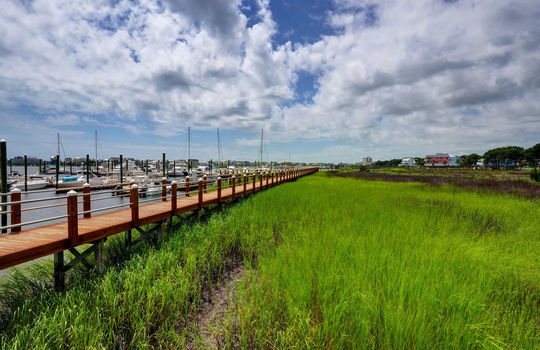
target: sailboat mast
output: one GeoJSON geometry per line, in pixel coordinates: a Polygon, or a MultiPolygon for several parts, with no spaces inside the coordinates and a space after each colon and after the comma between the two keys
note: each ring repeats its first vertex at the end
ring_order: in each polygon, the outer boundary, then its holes
{"type": "Polygon", "coordinates": [[[188,162],[189,160],[190,158],[191,160],[190,151],[190,128],[188,125],[188,162]]]}
{"type": "Polygon", "coordinates": [[[60,135],[61,134],[57,133],[57,155],[60,155],[60,135]]]}
{"type": "Polygon", "coordinates": [[[218,147],[218,168],[221,161],[221,150],[220,135],[219,128],[217,128],[218,147]]]}
{"type": "Polygon", "coordinates": [[[263,129],[261,129],[261,138],[260,147],[259,158],[260,158],[259,160],[261,165],[262,165],[263,157],[263,129]]]}

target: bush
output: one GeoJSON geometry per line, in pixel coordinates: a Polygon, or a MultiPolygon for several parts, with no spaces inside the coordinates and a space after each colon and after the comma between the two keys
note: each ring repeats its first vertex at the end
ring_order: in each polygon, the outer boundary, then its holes
{"type": "Polygon", "coordinates": [[[357,169],[358,171],[363,172],[368,172],[370,171],[369,167],[365,166],[359,166],[357,169]]]}
{"type": "Polygon", "coordinates": [[[538,168],[534,168],[531,170],[530,177],[531,175],[531,180],[535,182],[540,182],[540,172],[536,169],[538,168]]]}

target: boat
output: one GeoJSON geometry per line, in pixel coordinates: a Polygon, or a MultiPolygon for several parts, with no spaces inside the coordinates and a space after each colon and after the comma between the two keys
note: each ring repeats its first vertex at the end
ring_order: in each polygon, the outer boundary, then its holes
{"type": "Polygon", "coordinates": [[[78,176],[74,175],[75,176],[66,176],[61,179],[61,181],[58,181],[58,188],[63,188],[78,187],[82,186],[85,182],[86,181],[78,176]]]}
{"type": "MultiPolygon", "coordinates": [[[[27,181],[26,188],[28,190],[36,190],[44,188],[50,184],[50,182],[42,179],[32,179],[27,181]]],[[[25,189],[25,185],[24,180],[20,180],[12,184],[12,189],[16,188],[22,191],[26,190],[25,189]]]]}
{"type": "Polygon", "coordinates": [[[176,177],[181,176],[187,176],[188,174],[188,166],[186,161],[184,160],[176,160],[174,163],[173,168],[172,168],[167,172],[168,176],[176,177]]]}

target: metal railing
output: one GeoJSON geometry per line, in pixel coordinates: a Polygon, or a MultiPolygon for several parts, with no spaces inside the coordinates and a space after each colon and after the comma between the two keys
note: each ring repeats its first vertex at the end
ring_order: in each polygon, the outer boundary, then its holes
{"type": "Polygon", "coordinates": [[[228,196],[234,198],[266,188],[314,172],[316,168],[299,169],[297,168],[278,171],[237,174],[233,173],[223,179],[219,176],[209,181],[206,175],[196,180],[186,176],[184,181],[167,183],[166,178],[162,179],[161,184],[157,185],[153,182],[138,183],[130,182],[118,183],[114,189],[106,190],[100,190],[92,192],[89,184],[83,184],[81,194],[71,190],[63,196],[29,199],[22,200],[20,196],[32,193],[43,193],[55,191],[57,189],[26,192],[15,189],[3,196],[9,196],[9,202],[0,203],[2,207],[0,214],[10,214],[10,225],[0,226],[0,232],[5,233],[9,230],[13,233],[21,232],[21,227],[67,219],[68,235],[70,242],[75,245],[78,241],[78,221],[80,216],[87,219],[94,213],[129,207],[131,211],[132,222],[136,225],[139,219],[140,205],[161,202],[170,202],[170,207],[173,215],[178,207],[178,199],[196,197],[199,208],[202,208],[205,194],[209,192],[217,192],[217,202],[221,203],[224,197],[222,191],[231,188],[232,190],[228,196]],[[66,214],[22,222],[22,213],[33,211],[39,211],[58,207],[66,207],[66,214]],[[129,202],[103,207],[92,208],[92,202],[102,201],[111,198],[110,194],[118,194],[113,198],[124,198],[129,197],[129,202]],[[65,203],[56,203],[43,205],[35,207],[21,207],[30,204],[58,200],[65,200],[65,203]],[[145,195],[155,195],[151,198],[142,200],[138,199],[145,195]],[[184,193],[179,196],[178,191],[183,187],[184,193]],[[141,186],[149,186],[145,192],[141,186]],[[152,192],[147,192],[149,188],[153,188],[152,192]],[[78,206],[82,204],[82,210],[79,210],[78,206]],[[213,188],[209,191],[208,186],[213,188]]]}

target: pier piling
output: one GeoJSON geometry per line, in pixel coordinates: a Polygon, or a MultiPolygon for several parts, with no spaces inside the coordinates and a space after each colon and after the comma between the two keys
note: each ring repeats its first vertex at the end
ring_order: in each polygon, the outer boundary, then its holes
{"type": "Polygon", "coordinates": [[[124,155],[120,154],[120,158],[119,162],[120,168],[120,183],[123,183],[123,156],[124,155]]]}
{"type": "Polygon", "coordinates": [[[165,178],[167,174],[166,173],[166,153],[164,153],[166,152],[162,153],[162,167],[163,177],[165,178]]]}
{"type": "MultiPolygon", "coordinates": [[[[7,179],[7,158],[6,141],[2,139],[0,142],[0,169],[1,191],[3,194],[8,192],[7,179]]],[[[1,226],[7,226],[7,214],[1,214],[1,226]]],[[[7,196],[1,196],[1,202],[3,203],[7,202],[7,196]]],[[[7,211],[7,206],[2,205],[2,210],[3,212],[7,211]]],[[[7,233],[7,229],[3,229],[1,233],[7,233]]]]}
{"type": "MultiPolygon", "coordinates": [[[[11,225],[16,225],[21,223],[21,205],[22,204],[18,203],[16,204],[12,204],[11,207],[11,225]]],[[[14,188],[11,192],[10,199],[11,202],[20,202],[21,200],[21,192],[18,188],[14,188]]],[[[12,233],[18,232],[22,231],[20,226],[16,227],[12,227],[11,230],[12,233]]]]}
{"type": "Polygon", "coordinates": [[[25,153],[24,158],[24,189],[26,193],[28,190],[27,172],[27,156],[25,153]]]}
{"type": "Polygon", "coordinates": [[[89,154],[87,154],[86,157],[86,183],[89,183],[90,173],[90,163],[89,154]]]}
{"type": "Polygon", "coordinates": [[[56,159],[56,185],[56,189],[58,189],[59,177],[59,168],[60,160],[60,156],[61,155],[57,154],[56,159]]]}

